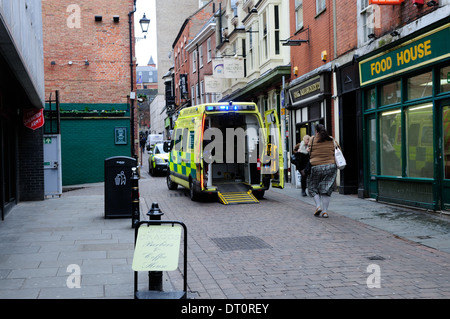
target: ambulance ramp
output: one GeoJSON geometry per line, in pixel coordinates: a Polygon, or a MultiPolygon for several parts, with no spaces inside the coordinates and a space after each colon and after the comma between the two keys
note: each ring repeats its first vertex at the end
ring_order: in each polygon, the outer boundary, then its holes
{"type": "Polygon", "coordinates": [[[259,202],[245,184],[237,183],[225,183],[223,184],[217,184],[218,195],[220,202],[226,205],[237,204],[250,204],[259,203],[259,202]]]}

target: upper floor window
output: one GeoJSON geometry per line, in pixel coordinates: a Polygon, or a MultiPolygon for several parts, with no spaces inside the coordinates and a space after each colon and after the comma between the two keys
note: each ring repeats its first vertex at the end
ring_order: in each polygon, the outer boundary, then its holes
{"type": "Polygon", "coordinates": [[[373,33],[374,31],[374,19],[373,10],[372,6],[369,5],[369,0],[360,0],[360,12],[362,24],[362,30],[363,42],[367,41],[369,40],[368,35],[373,33]]]}
{"type": "Polygon", "coordinates": [[[207,41],[207,62],[210,62],[212,59],[211,39],[210,37],[207,41]]]}
{"type": "Polygon", "coordinates": [[[195,73],[197,69],[197,50],[194,50],[192,54],[192,72],[195,73]]]}
{"type": "Polygon", "coordinates": [[[263,12],[262,17],[262,28],[261,28],[263,31],[262,45],[262,49],[263,59],[267,59],[268,57],[268,35],[267,16],[267,12],[263,12]]]}
{"type": "Polygon", "coordinates": [[[326,8],[326,0],[316,0],[316,13],[317,15],[324,11],[326,8]]]}
{"type": "Polygon", "coordinates": [[[303,0],[295,0],[295,12],[296,26],[296,30],[301,30],[299,29],[303,28],[303,0]]]}
{"type": "Polygon", "coordinates": [[[199,67],[202,68],[203,66],[203,47],[201,44],[198,48],[199,52],[198,50],[199,54],[199,67]]]}

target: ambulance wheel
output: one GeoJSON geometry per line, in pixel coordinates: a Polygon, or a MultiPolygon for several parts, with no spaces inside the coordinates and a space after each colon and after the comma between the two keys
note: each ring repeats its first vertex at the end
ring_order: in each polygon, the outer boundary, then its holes
{"type": "Polygon", "coordinates": [[[167,174],[167,178],[166,179],[167,185],[169,190],[176,190],[178,188],[178,184],[174,182],[170,179],[170,174],[167,174]]]}
{"type": "Polygon", "coordinates": [[[189,182],[189,194],[192,201],[197,201],[199,198],[199,194],[195,191],[192,179],[189,182]]]}

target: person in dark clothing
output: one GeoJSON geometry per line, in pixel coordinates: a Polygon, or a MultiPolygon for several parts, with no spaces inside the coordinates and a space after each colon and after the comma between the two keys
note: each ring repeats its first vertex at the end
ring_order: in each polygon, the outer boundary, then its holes
{"type": "Polygon", "coordinates": [[[294,148],[293,153],[293,163],[296,167],[296,170],[300,172],[301,178],[302,196],[307,196],[306,192],[307,182],[307,176],[304,171],[303,171],[305,167],[309,160],[309,152],[307,148],[309,143],[310,137],[309,135],[304,135],[302,142],[297,144],[294,148]]]}

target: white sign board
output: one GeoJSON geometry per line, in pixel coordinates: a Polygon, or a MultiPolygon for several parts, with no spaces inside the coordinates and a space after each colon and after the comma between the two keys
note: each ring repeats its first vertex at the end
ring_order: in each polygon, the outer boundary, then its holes
{"type": "Polygon", "coordinates": [[[205,89],[205,93],[221,93],[222,91],[222,78],[216,78],[213,76],[206,76],[204,77],[205,89]]]}

